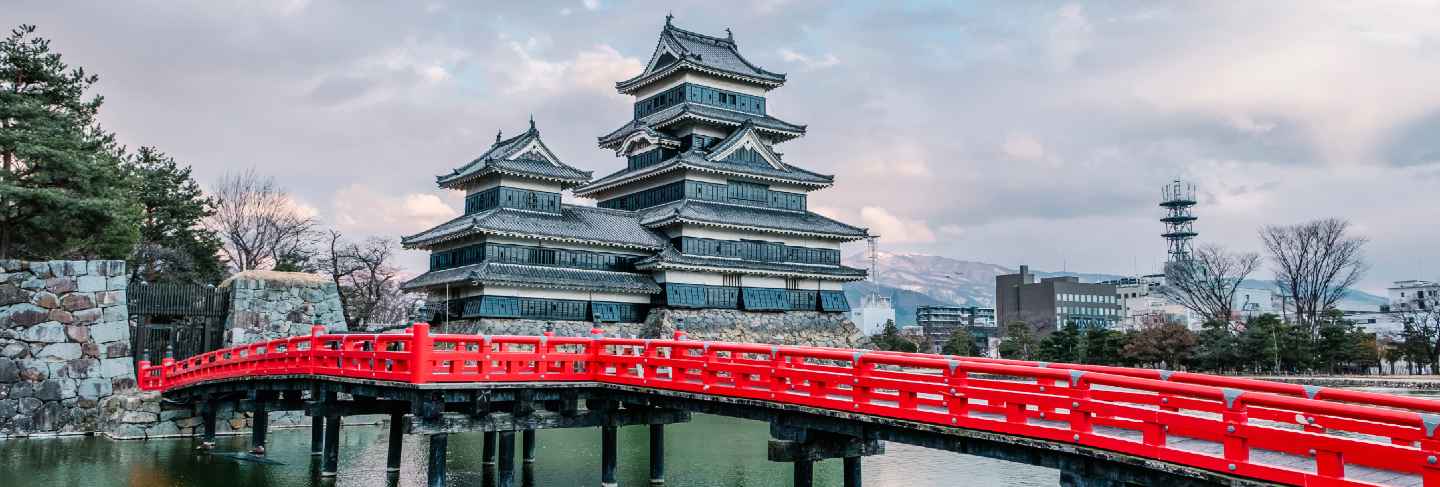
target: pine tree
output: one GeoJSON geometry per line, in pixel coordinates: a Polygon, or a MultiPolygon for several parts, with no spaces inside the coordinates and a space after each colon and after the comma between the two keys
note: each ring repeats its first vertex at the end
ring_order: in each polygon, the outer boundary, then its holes
{"type": "Polygon", "coordinates": [[[139,207],[129,196],[119,154],[112,135],[102,130],[95,118],[104,98],[85,94],[98,79],[81,68],[70,69],[44,38],[35,37],[33,25],[21,25],[0,43],[0,257],[37,259],[50,258],[123,258],[129,254],[138,238],[139,207]]]}
{"type": "Polygon", "coordinates": [[[967,356],[976,356],[980,355],[980,351],[968,329],[964,327],[957,327],[944,344],[942,348],[942,353],[946,355],[967,356]]]}
{"type": "Polygon", "coordinates": [[[1002,358],[1025,360],[1031,360],[1035,358],[1039,347],[1033,331],[1028,323],[1017,321],[1008,324],[1005,329],[1005,335],[998,347],[998,351],[1002,358]]]}
{"type": "Polygon", "coordinates": [[[202,225],[203,219],[214,214],[214,201],[205,195],[200,186],[192,177],[190,167],[180,167],[174,159],[152,147],[141,147],[137,153],[128,158],[126,166],[134,185],[133,194],[142,207],[139,244],[129,259],[134,278],[148,282],[175,281],[214,284],[224,277],[224,265],[219,257],[221,242],[214,232],[202,225]]]}

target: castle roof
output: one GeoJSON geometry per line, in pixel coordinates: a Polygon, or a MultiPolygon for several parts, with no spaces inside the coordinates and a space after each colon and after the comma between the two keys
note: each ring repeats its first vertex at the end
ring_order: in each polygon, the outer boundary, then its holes
{"type": "Polygon", "coordinates": [[[757,66],[747,60],[739,53],[732,34],[724,38],[705,35],[674,27],[669,16],[659,36],[656,48],[644,71],[636,77],[616,83],[617,92],[628,94],[654,81],[683,70],[695,71],[757,85],[767,90],[782,86],[787,78],[784,74],[771,72],[757,66]]]}
{"type": "Polygon", "coordinates": [[[599,137],[597,141],[600,147],[613,149],[637,131],[660,129],[686,120],[697,120],[724,126],[739,127],[747,123],[753,123],[758,130],[776,141],[781,142],[802,136],[806,133],[806,126],[787,122],[768,115],[759,115],[686,101],[628,122],[610,133],[599,137]]]}
{"type": "Polygon", "coordinates": [[[781,210],[688,199],[639,210],[641,224],[652,229],[678,223],[781,234],[845,240],[856,240],[868,236],[867,230],[849,225],[808,211],[781,210]]]}
{"type": "Polygon", "coordinates": [[[779,168],[767,165],[748,164],[719,160],[712,160],[706,157],[704,153],[696,151],[687,151],[660,163],[635,169],[623,169],[594,181],[573,189],[576,196],[584,196],[616,186],[680,170],[686,169],[725,176],[746,176],[765,181],[790,183],[819,189],[833,184],[833,176],[817,173],[792,165],[781,163],[779,168]]]}
{"type": "Polygon", "coordinates": [[[484,262],[455,268],[428,272],[402,284],[402,290],[417,290],[449,283],[456,283],[556,289],[584,290],[639,294],[655,294],[661,292],[661,288],[649,275],[624,272],[490,262],[484,262]]]}
{"type": "Polygon", "coordinates": [[[560,213],[554,214],[506,208],[495,208],[469,215],[462,216],[420,233],[402,238],[402,244],[407,248],[424,248],[440,243],[479,234],[483,234],[573,243],[653,250],[662,249],[667,243],[664,238],[639,224],[636,212],[563,204],[560,213]]]}
{"type": "Polygon", "coordinates": [[[457,188],[462,184],[490,174],[497,174],[531,178],[560,183],[562,187],[576,186],[589,181],[593,173],[575,168],[564,163],[545,146],[532,120],[529,129],[522,134],[502,140],[498,133],[496,142],[480,156],[449,174],[437,176],[439,187],[457,188]]]}

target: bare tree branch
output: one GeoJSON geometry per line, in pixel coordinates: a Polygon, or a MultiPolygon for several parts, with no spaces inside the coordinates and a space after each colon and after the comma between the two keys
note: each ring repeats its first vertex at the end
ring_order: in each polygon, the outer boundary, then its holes
{"type": "Polygon", "coordinates": [[[1199,246],[1192,254],[1191,260],[1167,263],[1166,268],[1166,280],[1165,293],[1174,300],[1209,322],[1230,323],[1234,317],[1234,297],[1241,283],[1260,266],[1260,257],[1253,253],[1232,253],[1216,244],[1199,246]]]}
{"type": "Polygon", "coordinates": [[[273,268],[280,259],[308,254],[314,239],[315,220],[298,209],[288,192],[277,186],[272,178],[258,176],[253,170],[227,174],[220,179],[213,192],[216,203],[215,214],[206,219],[206,225],[226,242],[222,250],[230,265],[237,271],[273,268]]]}
{"type": "Polygon", "coordinates": [[[1348,234],[1349,225],[1348,221],[1330,218],[1288,226],[1266,226],[1260,230],[1260,236],[1270,255],[1277,285],[1284,298],[1294,303],[1297,322],[1310,328],[1313,335],[1323,313],[1334,306],[1362,276],[1366,268],[1363,258],[1363,247],[1368,240],[1348,234]]]}

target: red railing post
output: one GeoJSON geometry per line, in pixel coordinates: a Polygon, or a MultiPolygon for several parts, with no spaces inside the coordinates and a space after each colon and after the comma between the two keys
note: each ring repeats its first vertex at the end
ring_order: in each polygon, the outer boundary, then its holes
{"type": "Polygon", "coordinates": [[[1231,388],[1222,388],[1222,397],[1224,401],[1225,409],[1223,416],[1223,421],[1225,429],[1223,445],[1225,459],[1232,462],[1228,468],[1233,471],[1242,463],[1248,462],[1249,456],[1249,448],[1245,430],[1248,419],[1245,405],[1243,401],[1244,391],[1231,388]]]}
{"type": "Polygon", "coordinates": [[[412,333],[409,345],[411,365],[411,382],[417,384],[430,382],[433,365],[434,339],[429,333],[430,324],[426,323],[418,323],[412,326],[412,333]]]}
{"type": "Polygon", "coordinates": [[[168,372],[173,366],[175,362],[174,358],[168,355],[162,359],[160,372],[158,378],[158,382],[161,389],[163,389],[169,386],[168,372]]]}
{"type": "Polygon", "coordinates": [[[585,366],[590,369],[589,374],[593,380],[597,380],[605,374],[605,365],[601,360],[603,353],[603,330],[595,325],[589,332],[591,341],[587,348],[586,352],[591,358],[585,366]]]}
{"type": "Polygon", "coordinates": [[[1069,409],[1071,427],[1072,431],[1078,435],[1088,434],[1092,431],[1090,414],[1087,410],[1090,397],[1090,384],[1084,380],[1085,371],[1071,370],[1069,387],[1075,392],[1069,409]]]}
{"type": "Polygon", "coordinates": [[[961,418],[968,416],[968,372],[959,368],[960,362],[952,358],[947,365],[947,380],[950,394],[946,399],[947,410],[952,416],[952,423],[956,422],[961,418]]]}

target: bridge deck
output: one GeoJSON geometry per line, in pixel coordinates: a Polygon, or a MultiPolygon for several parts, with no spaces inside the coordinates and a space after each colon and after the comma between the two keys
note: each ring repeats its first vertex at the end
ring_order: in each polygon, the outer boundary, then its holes
{"type": "Polygon", "coordinates": [[[1162,371],[834,349],[666,340],[431,335],[419,324],[412,333],[377,335],[315,335],[254,344],[160,366],[142,365],[141,386],[177,394],[262,381],[266,377],[404,391],[419,422],[431,420],[482,390],[585,391],[615,395],[626,402],[776,421],[782,415],[800,415],[833,430],[972,453],[1001,444],[994,456],[1020,458],[1041,451],[1151,470],[1189,479],[1230,484],[1260,482],[1300,485],[1440,485],[1440,472],[1435,466],[1440,403],[1388,395],[1162,371]]]}

